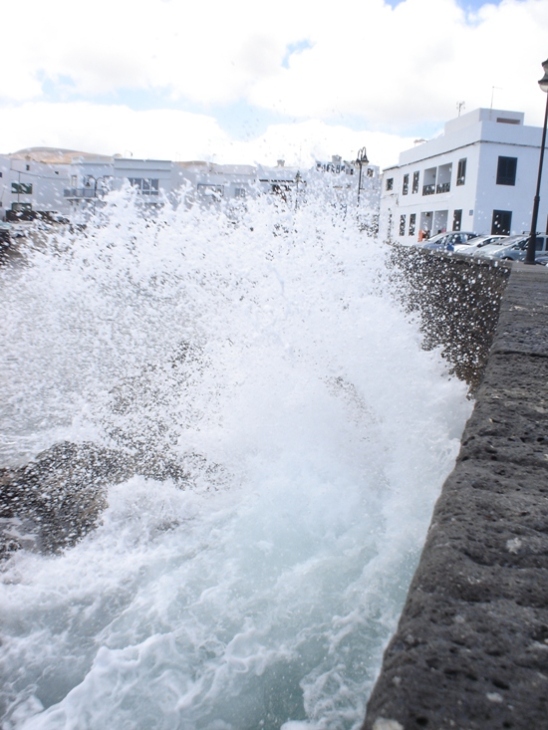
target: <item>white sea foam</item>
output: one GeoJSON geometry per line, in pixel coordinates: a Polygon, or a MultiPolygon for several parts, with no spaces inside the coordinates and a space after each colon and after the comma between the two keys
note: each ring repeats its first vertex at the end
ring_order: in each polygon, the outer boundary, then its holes
{"type": "Polygon", "coordinates": [[[70,729],[293,730],[348,730],[359,727],[384,646],[395,625],[439,489],[455,458],[460,433],[470,408],[463,384],[449,378],[439,353],[422,351],[417,323],[404,314],[391,298],[383,247],[357,230],[352,215],[318,200],[296,210],[264,200],[251,202],[237,224],[218,213],[167,209],[153,222],[139,215],[131,196],[117,194],[84,233],[60,235],[31,257],[28,267],[2,272],[2,420],[4,461],[19,462],[59,439],[86,440],[180,460],[191,475],[188,489],[138,476],[110,488],[101,526],[59,557],[20,552],[6,564],[1,585],[3,730],[70,729]]]}

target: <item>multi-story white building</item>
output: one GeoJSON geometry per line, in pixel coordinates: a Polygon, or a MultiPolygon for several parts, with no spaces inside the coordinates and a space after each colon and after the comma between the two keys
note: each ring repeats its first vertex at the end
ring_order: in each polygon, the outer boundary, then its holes
{"type": "Polygon", "coordinates": [[[175,195],[186,177],[184,171],[171,161],[99,156],[78,156],[73,159],[71,166],[71,185],[64,192],[65,199],[69,201],[71,214],[91,208],[111,190],[120,190],[125,183],[135,188],[145,205],[156,206],[164,201],[164,196],[176,203],[175,195]]]}
{"type": "MultiPolygon", "coordinates": [[[[442,135],[432,140],[419,142],[415,147],[400,154],[399,164],[384,170],[381,195],[381,239],[412,244],[426,231],[429,236],[448,229],[488,233],[514,234],[529,230],[536,185],[542,132],[540,128],[524,126],[524,113],[480,108],[447,122],[442,135]]],[[[539,231],[548,230],[548,172],[544,177],[540,200],[539,231]]]]}
{"type": "Polygon", "coordinates": [[[17,154],[0,156],[0,218],[4,219],[13,214],[24,215],[33,211],[50,212],[58,212],[64,208],[64,197],[63,192],[69,180],[70,170],[70,165],[62,161],[48,161],[47,155],[44,160],[37,159],[41,154],[28,150],[24,150],[17,154]]]}

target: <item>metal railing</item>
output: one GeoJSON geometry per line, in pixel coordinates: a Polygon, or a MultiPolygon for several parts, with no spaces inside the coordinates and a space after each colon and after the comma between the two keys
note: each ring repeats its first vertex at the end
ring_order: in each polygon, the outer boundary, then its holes
{"type": "Polygon", "coordinates": [[[81,188],[72,188],[64,189],[63,194],[65,198],[72,198],[85,199],[94,198],[98,196],[98,191],[93,187],[83,187],[81,188]]]}

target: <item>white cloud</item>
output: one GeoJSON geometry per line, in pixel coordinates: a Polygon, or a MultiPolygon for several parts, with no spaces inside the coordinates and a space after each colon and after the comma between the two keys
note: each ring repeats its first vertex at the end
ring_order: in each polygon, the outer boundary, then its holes
{"type": "Polygon", "coordinates": [[[428,133],[456,114],[456,102],[465,101],[467,110],[489,105],[493,94],[495,107],[525,111],[527,124],[542,124],[543,98],[536,84],[544,57],[548,9],[547,0],[502,0],[501,5],[488,4],[468,16],[454,0],[405,0],[393,9],[380,0],[339,0],[334,6],[312,0],[279,0],[275,3],[240,0],[191,3],[186,0],[96,0],[88,5],[75,4],[72,0],[22,0],[3,9],[3,26],[19,30],[4,34],[3,49],[11,70],[0,75],[4,150],[40,144],[94,148],[97,152],[128,151],[153,157],[227,157],[229,153],[256,154],[264,159],[271,143],[280,155],[311,155],[316,148],[331,153],[368,145],[374,157],[393,163],[403,135],[428,133]],[[250,114],[262,109],[308,124],[272,126],[260,139],[232,143],[210,109],[234,104],[249,105],[250,114]],[[154,106],[180,106],[204,109],[202,116],[174,110],[130,111],[131,91],[138,92],[141,106],[147,108],[146,94],[154,91],[154,106]],[[359,133],[343,127],[345,119],[351,118],[359,133]],[[375,141],[378,156],[364,135],[375,141]]]}
{"type": "Polygon", "coordinates": [[[396,162],[401,151],[412,146],[413,140],[381,132],[355,131],[341,125],[329,125],[317,119],[303,122],[288,124],[279,124],[270,126],[263,135],[253,140],[233,145],[234,152],[238,155],[238,159],[245,157],[247,162],[263,162],[273,165],[280,158],[285,159],[288,165],[309,167],[317,160],[329,160],[331,156],[337,154],[348,160],[355,159],[359,149],[365,146],[371,163],[383,167],[396,162]]]}
{"type": "Polygon", "coordinates": [[[489,105],[492,86],[499,87],[498,101],[506,107],[530,112],[537,123],[543,110],[535,80],[545,53],[545,29],[548,25],[548,4],[543,0],[506,0],[499,6],[487,5],[475,16],[467,18],[454,0],[407,0],[393,10],[379,3],[363,4],[354,18],[351,12],[353,2],[342,0],[336,8],[344,14],[351,29],[353,20],[357,31],[342,35],[337,25],[332,29],[326,16],[315,28],[314,46],[292,59],[288,69],[280,69],[276,75],[257,80],[251,92],[253,103],[300,117],[315,116],[328,119],[338,112],[358,115],[376,127],[401,131],[426,119],[444,120],[454,115],[456,101],[465,100],[468,109],[489,105]]]}
{"type": "Polygon", "coordinates": [[[202,159],[211,156],[215,150],[226,147],[231,141],[212,117],[173,110],[135,111],[123,106],[107,106],[82,102],[56,104],[35,102],[3,110],[3,130],[2,141],[7,153],[31,146],[51,146],[103,154],[121,154],[127,156],[162,159],[202,159]]]}
{"type": "Polygon", "coordinates": [[[329,159],[335,153],[347,159],[354,159],[359,148],[366,146],[372,163],[382,165],[395,162],[400,151],[410,146],[410,139],[378,132],[354,131],[340,125],[329,125],[319,120],[311,120],[297,123],[272,125],[260,136],[243,141],[234,141],[223,131],[213,117],[172,110],[135,111],[123,106],[104,106],[81,102],[57,104],[37,102],[29,102],[23,105],[5,109],[3,113],[3,142],[5,152],[12,152],[31,146],[51,146],[105,154],[120,154],[142,158],[185,160],[205,159],[225,163],[252,163],[275,164],[277,159],[282,158],[290,165],[312,165],[315,159],[329,159]]]}

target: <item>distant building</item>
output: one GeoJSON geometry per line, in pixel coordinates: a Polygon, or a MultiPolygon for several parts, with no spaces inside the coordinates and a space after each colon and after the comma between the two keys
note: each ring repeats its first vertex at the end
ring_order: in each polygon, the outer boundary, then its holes
{"type": "Polygon", "coordinates": [[[177,167],[176,163],[169,161],[114,157],[79,156],[74,158],[71,165],[71,186],[64,191],[65,199],[69,202],[71,214],[92,207],[111,190],[120,190],[125,183],[134,188],[145,205],[156,207],[164,202],[165,196],[175,202],[174,195],[183,182],[184,175],[177,167]]]}
{"type": "Polygon", "coordinates": [[[178,162],[97,155],[71,150],[48,148],[30,148],[13,154],[0,157],[0,215],[3,219],[12,217],[32,218],[39,214],[57,214],[74,219],[88,214],[101,204],[108,193],[130,185],[134,189],[141,204],[152,209],[164,204],[210,207],[221,207],[229,214],[236,212],[247,198],[263,194],[276,195],[282,202],[297,206],[304,201],[315,184],[322,183],[335,203],[349,208],[355,206],[361,227],[375,233],[378,229],[380,168],[369,164],[365,158],[357,162],[344,161],[337,155],[328,162],[318,162],[310,169],[287,167],[282,159],[274,166],[232,165],[198,161],[178,162]]]}
{"type": "MultiPolygon", "coordinates": [[[[542,129],[524,125],[524,113],[480,108],[447,122],[442,135],[429,141],[422,141],[413,148],[400,154],[399,164],[383,171],[381,199],[381,239],[407,243],[415,242],[421,230],[432,235],[444,230],[463,230],[484,233],[512,234],[527,231],[530,226],[533,200],[536,184],[542,129]]],[[[538,229],[548,230],[548,174],[544,175],[538,229]]]]}
{"type": "MultiPolygon", "coordinates": [[[[195,203],[206,206],[215,205],[221,205],[230,201],[241,201],[254,194],[254,188],[256,180],[256,168],[251,165],[225,165],[214,163],[201,163],[199,167],[195,167],[195,176],[191,179],[187,175],[186,179],[194,183],[193,188],[186,197],[187,204],[195,203]]],[[[181,168],[186,163],[178,163],[181,168]]],[[[187,167],[184,174],[188,174],[187,167]]]]}
{"type": "Polygon", "coordinates": [[[35,155],[31,154],[32,150],[24,150],[19,153],[0,156],[0,217],[4,219],[16,214],[23,217],[29,216],[34,212],[52,213],[60,211],[64,205],[63,189],[67,184],[69,176],[70,165],[62,162],[43,162],[35,155]]]}
{"type": "Polygon", "coordinates": [[[355,208],[360,228],[375,236],[378,235],[381,173],[378,166],[369,163],[363,149],[364,158],[353,161],[343,160],[339,155],[333,155],[330,162],[322,161],[317,161],[315,167],[307,176],[311,180],[321,177],[330,184],[337,202],[350,209],[355,208]]]}

